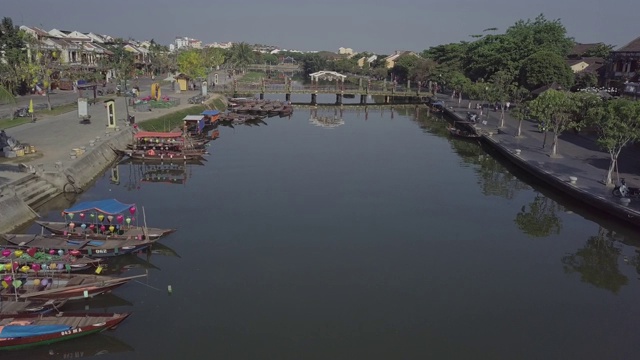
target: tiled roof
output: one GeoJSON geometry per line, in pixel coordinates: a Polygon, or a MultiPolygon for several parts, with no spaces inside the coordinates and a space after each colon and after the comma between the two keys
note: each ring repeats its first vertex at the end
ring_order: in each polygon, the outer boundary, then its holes
{"type": "Polygon", "coordinates": [[[633,40],[624,46],[614,51],[617,52],[640,52],[640,37],[637,37],[637,38],[633,40]]]}
{"type": "Polygon", "coordinates": [[[596,47],[600,45],[602,45],[602,43],[575,43],[569,54],[570,55],[577,55],[579,56],[583,54],[589,50],[596,47]]]}

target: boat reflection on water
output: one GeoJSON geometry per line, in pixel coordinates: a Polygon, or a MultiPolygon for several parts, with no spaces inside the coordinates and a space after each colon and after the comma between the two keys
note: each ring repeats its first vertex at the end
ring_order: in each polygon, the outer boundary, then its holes
{"type": "Polygon", "coordinates": [[[103,355],[131,352],[135,350],[132,346],[115,337],[99,333],[77,339],[62,342],[18,351],[6,351],[2,353],[2,360],[34,360],[45,359],[49,360],[74,359],[86,358],[103,355]]]}
{"type": "Polygon", "coordinates": [[[107,312],[130,311],[130,309],[115,309],[117,308],[133,306],[133,303],[110,292],[92,298],[69,301],[64,305],[63,312],[82,312],[86,311],[97,312],[107,312]]]}
{"type": "Polygon", "coordinates": [[[192,175],[194,167],[205,165],[206,159],[203,158],[198,160],[190,160],[182,162],[147,162],[138,160],[126,159],[114,166],[111,170],[111,183],[117,185],[122,185],[131,190],[139,190],[143,184],[177,184],[186,185],[187,181],[192,175]],[[128,179],[125,181],[121,180],[128,179]]]}
{"type": "Polygon", "coordinates": [[[151,263],[152,256],[168,256],[180,258],[180,255],[170,247],[159,242],[155,242],[152,247],[136,254],[128,254],[107,259],[103,264],[103,268],[101,274],[107,275],[121,274],[129,270],[138,269],[146,270],[153,269],[159,270],[158,267],[151,263]]]}

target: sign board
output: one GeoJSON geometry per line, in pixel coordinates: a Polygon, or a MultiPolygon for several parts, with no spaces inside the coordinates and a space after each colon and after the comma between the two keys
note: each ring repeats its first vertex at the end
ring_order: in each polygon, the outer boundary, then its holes
{"type": "Polygon", "coordinates": [[[77,103],[78,101],[78,114],[79,118],[84,118],[88,117],[88,102],[87,98],[78,98],[77,103]]]}

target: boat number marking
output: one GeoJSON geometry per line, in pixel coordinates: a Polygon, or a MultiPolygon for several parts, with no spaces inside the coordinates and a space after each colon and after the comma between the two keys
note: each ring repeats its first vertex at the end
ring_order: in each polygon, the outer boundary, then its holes
{"type": "Polygon", "coordinates": [[[64,336],[70,335],[82,332],[82,329],[80,328],[75,328],[73,329],[61,332],[61,335],[64,336]]]}

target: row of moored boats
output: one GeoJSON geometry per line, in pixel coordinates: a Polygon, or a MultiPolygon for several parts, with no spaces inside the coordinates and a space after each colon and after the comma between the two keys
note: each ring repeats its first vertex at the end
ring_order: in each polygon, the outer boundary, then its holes
{"type": "Polygon", "coordinates": [[[56,222],[38,222],[42,229],[42,234],[2,234],[5,244],[0,246],[0,350],[17,349],[65,340],[114,328],[128,317],[130,313],[74,313],[65,311],[65,305],[76,300],[91,298],[107,293],[133,280],[147,275],[134,275],[125,277],[104,275],[106,259],[138,252],[149,248],[162,237],[172,233],[174,229],[149,228],[137,225],[138,210],[135,204],[125,204],[113,199],[80,203],[62,212],[63,220],[56,222]]]}

